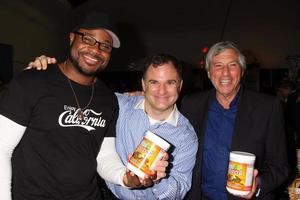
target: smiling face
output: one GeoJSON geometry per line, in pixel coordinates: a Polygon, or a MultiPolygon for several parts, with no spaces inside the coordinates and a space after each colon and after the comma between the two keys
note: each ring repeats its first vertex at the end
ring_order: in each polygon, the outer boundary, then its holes
{"type": "MultiPolygon", "coordinates": [[[[98,46],[100,44],[92,45],[87,44],[82,40],[82,36],[74,33],[70,33],[70,41],[71,45],[70,54],[70,59],[76,70],[80,73],[86,76],[93,76],[106,67],[110,59],[111,53],[99,49],[98,46]]],[[[94,38],[98,41],[102,43],[106,43],[112,46],[112,38],[105,30],[99,29],[90,30],[86,29],[79,29],[78,32],[85,34],[83,35],[88,35],[94,38]]]]}
{"type": "Polygon", "coordinates": [[[147,70],[144,79],[142,79],[142,84],[143,90],[145,94],[145,110],[149,116],[157,120],[165,120],[169,116],[173,109],[175,103],[178,98],[180,90],[181,90],[182,82],[176,70],[172,64],[169,62],[163,64],[156,67],[150,66],[147,70]]]}
{"type": "Polygon", "coordinates": [[[236,95],[240,87],[240,82],[244,72],[241,68],[238,55],[233,49],[225,49],[224,51],[212,57],[212,59],[208,74],[209,77],[216,90],[216,96],[221,104],[225,101],[230,103],[236,95]]]}

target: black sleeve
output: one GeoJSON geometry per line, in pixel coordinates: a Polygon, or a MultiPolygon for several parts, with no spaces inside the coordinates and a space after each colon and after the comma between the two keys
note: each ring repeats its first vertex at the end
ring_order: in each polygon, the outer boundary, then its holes
{"type": "Polygon", "coordinates": [[[259,176],[261,177],[262,184],[261,189],[262,187],[261,196],[265,195],[277,188],[283,183],[287,180],[288,174],[288,167],[286,147],[283,115],[282,106],[280,100],[276,99],[272,106],[272,113],[270,113],[270,117],[269,122],[267,128],[267,132],[265,144],[265,148],[264,163],[262,168],[259,172],[259,176]]]}
{"type": "Polygon", "coordinates": [[[114,100],[115,100],[115,104],[111,119],[106,133],[105,137],[116,137],[116,126],[119,113],[119,108],[116,97],[114,100]]]}
{"type": "Polygon", "coordinates": [[[15,122],[24,126],[26,126],[28,123],[30,116],[32,110],[30,93],[26,92],[26,90],[22,84],[17,80],[13,79],[10,83],[9,85],[1,96],[0,103],[0,114],[10,119],[15,122]]]}

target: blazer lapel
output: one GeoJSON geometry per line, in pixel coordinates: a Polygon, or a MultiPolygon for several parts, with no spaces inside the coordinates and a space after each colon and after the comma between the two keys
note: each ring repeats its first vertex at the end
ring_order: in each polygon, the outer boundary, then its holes
{"type": "Polygon", "coordinates": [[[253,122],[255,116],[253,116],[252,111],[254,110],[255,104],[253,101],[252,103],[248,97],[247,89],[246,91],[242,86],[241,89],[241,94],[235,121],[235,126],[232,140],[231,149],[234,150],[241,148],[241,146],[240,148],[241,142],[239,141],[243,141],[246,139],[245,136],[244,130],[248,130],[247,126],[248,127],[251,123],[249,122],[253,122]]]}
{"type": "MultiPolygon", "coordinates": [[[[214,90],[210,90],[212,91],[207,92],[205,96],[204,97],[203,103],[198,104],[196,112],[200,114],[198,116],[194,116],[197,118],[197,127],[195,127],[197,134],[198,132],[198,136],[199,144],[198,149],[196,162],[194,172],[197,177],[201,178],[202,170],[202,161],[204,144],[205,134],[206,123],[208,115],[208,113],[212,98],[215,94],[214,90]]],[[[201,188],[201,184],[199,184],[197,187],[200,189],[201,188]]],[[[196,182],[198,183],[201,183],[201,180],[199,181],[196,182]]]]}

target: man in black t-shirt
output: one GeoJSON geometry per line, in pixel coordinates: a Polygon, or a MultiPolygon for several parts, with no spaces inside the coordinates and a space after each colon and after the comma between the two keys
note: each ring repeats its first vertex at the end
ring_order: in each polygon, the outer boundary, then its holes
{"type": "Polygon", "coordinates": [[[140,186],[140,182],[135,176],[131,176],[126,170],[115,151],[115,127],[119,109],[115,95],[101,81],[95,79],[95,74],[105,68],[109,61],[113,47],[119,48],[120,42],[107,16],[100,13],[90,13],[70,34],[70,51],[67,59],[46,71],[26,70],[12,80],[5,93],[1,96],[0,105],[0,200],[41,200],[45,199],[96,200],[101,199],[100,190],[97,184],[97,172],[105,179],[114,183],[132,187],[140,186]]]}

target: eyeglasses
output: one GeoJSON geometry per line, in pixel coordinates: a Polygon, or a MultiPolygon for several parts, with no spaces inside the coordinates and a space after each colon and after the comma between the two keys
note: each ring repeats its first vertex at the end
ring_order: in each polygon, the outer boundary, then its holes
{"type": "Polygon", "coordinates": [[[77,32],[73,32],[76,34],[80,35],[83,43],[93,46],[97,44],[98,44],[98,48],[103,51],[107,53],[110,53],[112,50],[112,46],[110,44],[102,42],[97,41],[96,39],[91,36],[87,35],[83,34],[85,33],[77,32]]]}

